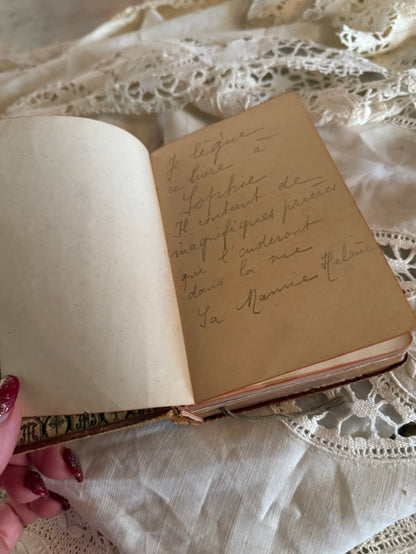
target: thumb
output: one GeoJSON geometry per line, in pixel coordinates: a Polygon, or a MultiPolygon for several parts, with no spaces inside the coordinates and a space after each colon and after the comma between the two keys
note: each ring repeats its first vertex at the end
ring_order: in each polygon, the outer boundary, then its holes
{"type": "Polygon", "coordinates": [[[12,551],[24,529],[24,525],[22,520],[17,513],[8,502],[0,503],[0,554],[8,554],[12,551]]]}
{"type": "MultiPolygon", "coordinates": [[[[7,376],[0,380],[0,478],[12,455],[19,435],[21,420],[20,408],[16,402],[19,386],[19,382],[17,378],[12,376],[7,376]]],[[[23,529],[23,524],[20,518],[10,505],[7,502],[0,505],[0,554],[8,554],[14,546],[23,529]]]]}

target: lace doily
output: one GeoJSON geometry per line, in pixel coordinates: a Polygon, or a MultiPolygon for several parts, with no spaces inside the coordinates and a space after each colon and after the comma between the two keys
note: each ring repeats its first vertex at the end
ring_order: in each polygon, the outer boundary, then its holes
{"type": "Polygon", "coordinates": [[[400,520],[369,539],[348,552],[347,554],[413,554],[416,550],[416,513],[411,516],[400,520]]]}
{"type": "Polygon", "coordinates": [[[404,292],[411,302],[415,299],[416,295],[416,238],[399,232],[383,230],[375,230],[374,233],[376,239],[383,251],[404,292]]]}
{"type": "Polygon", "coordinates": [[[83,554],[118,554],[119,550],[100,533],[91,528],[72,508],[71,510],[62,513],[58,516],[47,520],[39,519],[30,525],[26,527],[24,534],[14,550],[14,554],[55,554],[60,553],[83,554]]]}
{"type": "Polygon", "coordinates": [[[413,0],[407,0],[399,2],[381,2],[377,0],[336,0],[304,0],[253,0],[248,15],[250,20],[271,21],[276,24],[289,23],[300,19],[309,20],[320,20],[326,17],[330,18],[332,24],[342,44],[352,51],[367,55],[373,55],[381,52],[390,51],[415,34],[414,19],[416,15],[416,6],[413,0]]]}
{"type": "MultiPolygon", "coordinates": [[[[212,29],[207,28],[197,36],[186,36],[161,24],[163,9],[150,11],[148,3],[128,10],[87,37],[73,44],[47,48],[30,54],[0,60],[0,84],[7,84],[0,93],[0,109],[7,115],[42,114],[60,114],[86,116],[108,113],[136,114],[160,113],[190,105],[217,117],[230,116],[288,89],[299,90],[317,124],[337,123],[351,125],[383,121],[410,128],[416,128],[416,78],[414,42],[416,11],[412,0],[393,3],[385,2],[354,2],[319,0],[303,14],[304,26],[298,29],[299,38],[290,38],[282,26],[254,30],[252,22],[272,13],[285,13],[290,8],[297,17],[310,0],[282,0],[278,2],[259,0],[252,2],[240,31],[218,33],[212,38],[212,29]],[[324,16],[331,19],[335,33],[322,44],[311,38],[319,34],[316,27],[324,16]],[[131,28],[136,29],[119,40],[118,35],[131,28]],[[395,48],[394,57],[380,54],[395,48]]],[[[243,8],[247,3],[235,1],[232,5],[243,8]]],[[[217,6],[206,17],[215,19],[217,6]]],[[[282,19],[274,17],[274,24],[282,19]]],[[[152,3],[161,7],[161,1],[152,3]]]]}
{"type": "MultiPolygon", "coordinates": [[[[358,382],[327,392],[286,402],[275,407],[275,411],[287,413],[310,409],[323,404],[336,395],[344,396],[345,404],[328,412],[324,415],[311,417],[306,416],[286,422],[297,435],[334,455],[365,460],[397,461],[416,457],[416,400],[414,379],[416,372],[416,347],[413,345],[406,363],[398,370],[358,382]]],[[[402,288],[412,304],[416,299],[416,237],[399,232],[375,229],[374,234],[402,288]]]]}

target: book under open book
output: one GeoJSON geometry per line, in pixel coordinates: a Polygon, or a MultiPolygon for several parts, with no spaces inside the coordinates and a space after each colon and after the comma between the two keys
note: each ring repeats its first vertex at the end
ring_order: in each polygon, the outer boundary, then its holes
{"type": "MultiPolygon", "coordinates": [[[[215,415],[221,406],[236,409],[329,386],[380,371],[401,361],[411,342],[414,315],[297,94],[288,93],[182,138],[150,154],[136,138],[115,126],[87,119],[68,117],[26,117],[0,121],[0,241],[1,263],[0,292],[0,360],[2,374],[13,373],[23,382],[21,398],[25,417],[41,417],[44,427],[59,415],[113,413],[117,425],[117,413],[138,409],[145,419],[173,413],[196,420],[215,415]]],[[[33,429],[21,442],[42,444],[33,429]]]]}

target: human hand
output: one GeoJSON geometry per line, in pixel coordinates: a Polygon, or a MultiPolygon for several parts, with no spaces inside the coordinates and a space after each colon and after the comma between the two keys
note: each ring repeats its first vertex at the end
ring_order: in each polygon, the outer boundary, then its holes
{"type": "Polygon", "coordinates": [[[80,483],[83,479],[83,473],[79,462],[73,451],[68,448],[62,448],[54,447],[32,453],[12,456],[19,435],[21,420],[21,415],[19,405],[16,401],[19,389],[19,380],[13,376],[6,376],[0,383],[0,487],[6,489],[8,494],[6,501],[0,504],[0,554],[9,554],[14,547],[22,532],[24,526],[32,522],[39,517],[47,518],[57,515],[63,510],[69,509],[69,503],[65,498],[47,489],[46,485],[37,469],[48,477],[56,479],[65,479],[74,476],[80,483]]]}

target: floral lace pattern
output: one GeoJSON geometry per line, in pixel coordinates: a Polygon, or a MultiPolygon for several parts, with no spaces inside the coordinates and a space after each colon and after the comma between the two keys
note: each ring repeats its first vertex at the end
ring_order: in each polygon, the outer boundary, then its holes
{"type": "Polygon", "coordinates": [[[59,516],[47,520],[39,519],[27,527],[21,539],[15,549],[13,554],[53,554],[60,553],[83,554],[118,554],[119,550],[100,533],[94,530],[72,509],[70,511],[61,513],[59,516]]]}
{"type": "MultiPolygon", "coordinates": [[[[416,441],[413,437],[416,433],[416,400],[414,378],[416,368],[415,345],[413,345],[406,363],[398,370],[358,382],[327,392],[286,402],[275,408],[279,413],[307,410],[324,403],[334,396],[340,394],[345,398],[345,404],[330,411],[324,415],[311,417],[305,416],[286,423],[296,432],[306,440],[328,451],[333,455],[370,460],[396,461],[416,457],[416,441]]],[[[374,234],[389,262],[410,302],[416,300],[416,237],[393,231],[375,230],[374,234]]]]}
{"type": "Polygon", "coordinates": [[[414,46],[412,37],[416,15],[410,1],[378,8],[375,2],[361,3],[357,1],[352,10],[341,3],[337,10],[333,2],[322,0],[305,12],[304,19],[318,21],[324,16],[330,17],[336,30],[342,24],[342,32],[337,36],[345,46],[337,47],[303,38],[281,38],[280,27],[270,27],[266,32],[252,29],[249,24],[268,8],[282,12],[289,6],[303,9],[305,2],[252,2],[244,31],[218,33],[214,38],[203,33],[197,38],[169,37],[161,39],[154,33],[150,41],[146,41],[146,28],[142,28],[144,5],[125,12],[125,19],[121,16],[77,43],[47,49],[1,61],[0,83],[9,82],[5,96],[0,93],[0,103],[7,115],[40,114],[60,114],[86,116],[107,113],[137,114],[159,113],[192,105],[205,112],[218,117],[230,116],[288,89],[300,91],[317,125],[332,123],[351,125],[383,121],[410,128],[416,128],[414,46]],[[380,48],[371,45],[379,34],[387,40],[386,27],[396,38],[380,48]],[[134,23],[136,30],[121,44],[115,36],[134,23]],[[346,22],[357,25],[366,10],[365,30],[347,31],[346,22]],[[15,98],[10,93],[14,83],[26,92],[15,98]],[[402,49],[393,57],[380,55],[394,47],[402,49]],[[21,77],[25,71],[27,79],[21,77]]]}
{"type": "Polygon", "coordinates": [[[349,1],[345,0],[316,0],[314,4],[311,0],[253,0],[248,15],[251,20],[270,20],[277,24],[290,22],[300,19],[317,21],[329,17],[339,39],[350,51],[371,55],[392,50],[410,37],[415,35],[415,28],[413,22],[416,15],[416,6],[412,0],[390,3],[381,3],[377,0],[368,0],[364,2],[360,0],[349,1]]]}
{"type": "Polygon", "coordinates": [[[382,553],[395,554],[413,554],[416,550],[416,513],[411,516],[401,519],[361,544],[349,551],[348,554],[378,554],[382,553]]]}
{"type": "Polygon", "coordinates": [[[377,241],[381,247],[385,255],[403,290],[409,299],[413,301],[416,294],[416,238],[399,232],[383,230],[376,230],[374,233],[377,241]]]}

